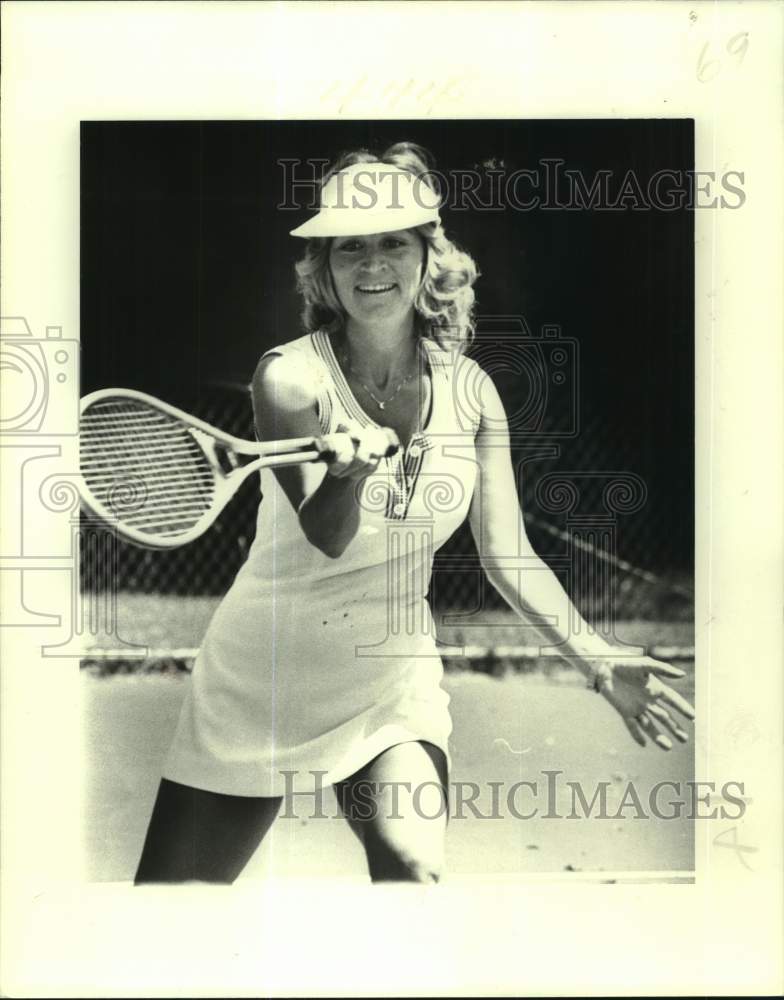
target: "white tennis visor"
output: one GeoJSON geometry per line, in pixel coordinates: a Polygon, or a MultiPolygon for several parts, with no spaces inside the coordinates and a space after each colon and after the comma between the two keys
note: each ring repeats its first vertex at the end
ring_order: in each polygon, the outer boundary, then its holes
{"type": "Polygon", "coordinates": [[[397,167],[379,162],[354,164],[333,175],[322,188],[320,209],[317,215],[292,231],[290,235],[303,238],[366,235],[402,230],[426,223],[439,220],[439,197],[425,180],[397,167]]]}

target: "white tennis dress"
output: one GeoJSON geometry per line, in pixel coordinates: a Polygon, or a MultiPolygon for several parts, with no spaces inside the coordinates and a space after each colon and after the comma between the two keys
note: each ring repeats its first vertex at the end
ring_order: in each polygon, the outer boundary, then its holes
{"type": "MultiPolygon", "coordinates": [[[[348,777],[385,749],[402,742],[426,740],[449,754],[450,716],[432,618],[426,599],[434,553],[467,517],[476,478],[474,439],[478,423],[469,388],[479,370],[475,363],[428,340],[421,340],[430,368],[432,390],[429,415],[403,452],[383,461],[361,488],[360,527],[341,557],[331,560],[306,540],[295,512],[271,470],[263,470],[256,536],[246,561],[212,619],[198,655],[163,777],[204,790],[245,796],[274,796],[313,783],[312,771],[323,786],[348,777]]],[[[354,399],[326,334],[319,330],[267,353],[296,353],[312,367],[320,384],[319,417],[323,433],[334,432],[339,423],[375,424],[354,399]]]]}

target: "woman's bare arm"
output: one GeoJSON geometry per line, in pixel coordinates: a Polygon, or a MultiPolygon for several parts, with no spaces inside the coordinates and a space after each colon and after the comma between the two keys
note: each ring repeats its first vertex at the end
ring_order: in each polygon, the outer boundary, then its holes
{"type": "MultiPolygon", "coordinates": [[[[476,440],[478,480],[470,512],[470,524],[484,570],[494,587],[514,610],[538,621],[537,630],[548,645],[556,646],[565,656],[606,655],[611,648],[601,637],[591,633],[588,625],[578,613],[554,573],[533,549],[528,538],[520,506],[511,459],[505,410],[496,389],[489,376],[483,384],[482,394],[483,414],[476,440]]],[[[577,660],[584,671],[590,669],[581,660],[577,660]]]]}
{"type": "Polygon", "coordinates": [[[629,656],[591,631],[570,600],[554,573],[534,551],[526,535],[511,461],[505,411],[495,386],[487,377],[482,394],[483,413],[476,439],[478,478],[470,513],[470,523],[484,570],[493,585],[511,607],[535,627],[552,651],[571,659],[620,714],[632,738],[643,746],[649,738],[665,750],[672,746],[668,733],[683,743],[688,737],[680,722],[669,715],[673,709],[686,719],[694,718],[694,710],[682,696],[662,682],[661,678],[678,679],[684,676],[683,671],[647,656],[629,656]]]}
{"type": "Polygon", "coordinates": [[[268,355],[259,363],[252,381],[252,396],[257,436],[263,441],[312,436],[318,440],[320,449],[328,448],[335,454],[331,462],[306,463],[274,469],[275,474],[285,494],[297,513],[304,533],[309,542],[331,558],[340,556],[357,533],[359,522],[358,486],[361,479],[373,471],[389,444],[398,442],[393,432],[385,433],[373,428],[322,437],[317,411],[317,388],[314,374],[306,362],[288,355],[268,355]]]}

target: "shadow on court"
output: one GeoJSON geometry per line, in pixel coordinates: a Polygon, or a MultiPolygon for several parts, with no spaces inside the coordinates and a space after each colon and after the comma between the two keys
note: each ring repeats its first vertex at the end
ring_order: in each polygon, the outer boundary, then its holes
{"type": "MultiPolygon", "coordinates": [[[[448,674],[443,685],[450,694],[453,720],[450,824],[447,833],[447,876],[608,872],[683,872],[693,869],[695,823],[688,819],[689,790],[685,783],[693,779],[693,743],[668,752],[636,746],[609,705],[578,683],[549,683],[539,676],[509,676],[501,680],[468,672],[448,674]],[[676,800],[687,802],[680,817],[657,818],[651,806],[651,789],[664,781],[681,785],[680,795],[670,784],[660,790],[655,803],[660,816],[677,814],[676,800]],[[606,795],[603,816],[598,816],[601,794],[606,795]]],[[[124,881],[133,878],[163,763],[187,682],[188,676],[135,675],[98,678],[83,676],[86,760],[85,844],[87,877],[93,881],[124,881]]],[[[344,820],[337,818],[331,788],[323,796],[325,818],[313,818],[309,800],[297,801],[294,818],[280,817],[241,878],[366,876],[362,852],[344,820]]]]}

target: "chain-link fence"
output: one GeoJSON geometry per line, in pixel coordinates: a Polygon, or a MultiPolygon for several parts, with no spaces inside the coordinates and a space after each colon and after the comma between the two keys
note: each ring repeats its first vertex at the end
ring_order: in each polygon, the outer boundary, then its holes
{"type": "MultiPolygon", "coordinates": [[[[684,530],[671,530],[677,514],[668,488],[639,476],[633,439],[597,415],[583,420],[579,435],[558,434],[558,423],[569,416],[546,416],[529,442],[515,434],[512,454],[521,473],[520,490],[528,534],[537,552],[554,568],[582,612],[592,618],[611,616],[618,619],[690,620],[693,612],[689,550],[684,553],[684,530]]],[[[191,596],[224,594],[245,559],[254,536],[259,493],[258,477],[251,475],[206,535],[181,549],[162,551],[146,550],[118,541],[117,585],[119,592],[191,596]]],[[[471,533],[466,523],[436,555],[430,595],[434,609],[469,613],[506,607],[482,574],[471,533]]],[[[204,386],[199,399],[178,401],[198,417],[242,439],[254,439],[252,410],[248,388],[235,383],[214,383],[204,386]]],[[[81,561],[82,589],[96,586],[91,561],[81,561]]]]}

